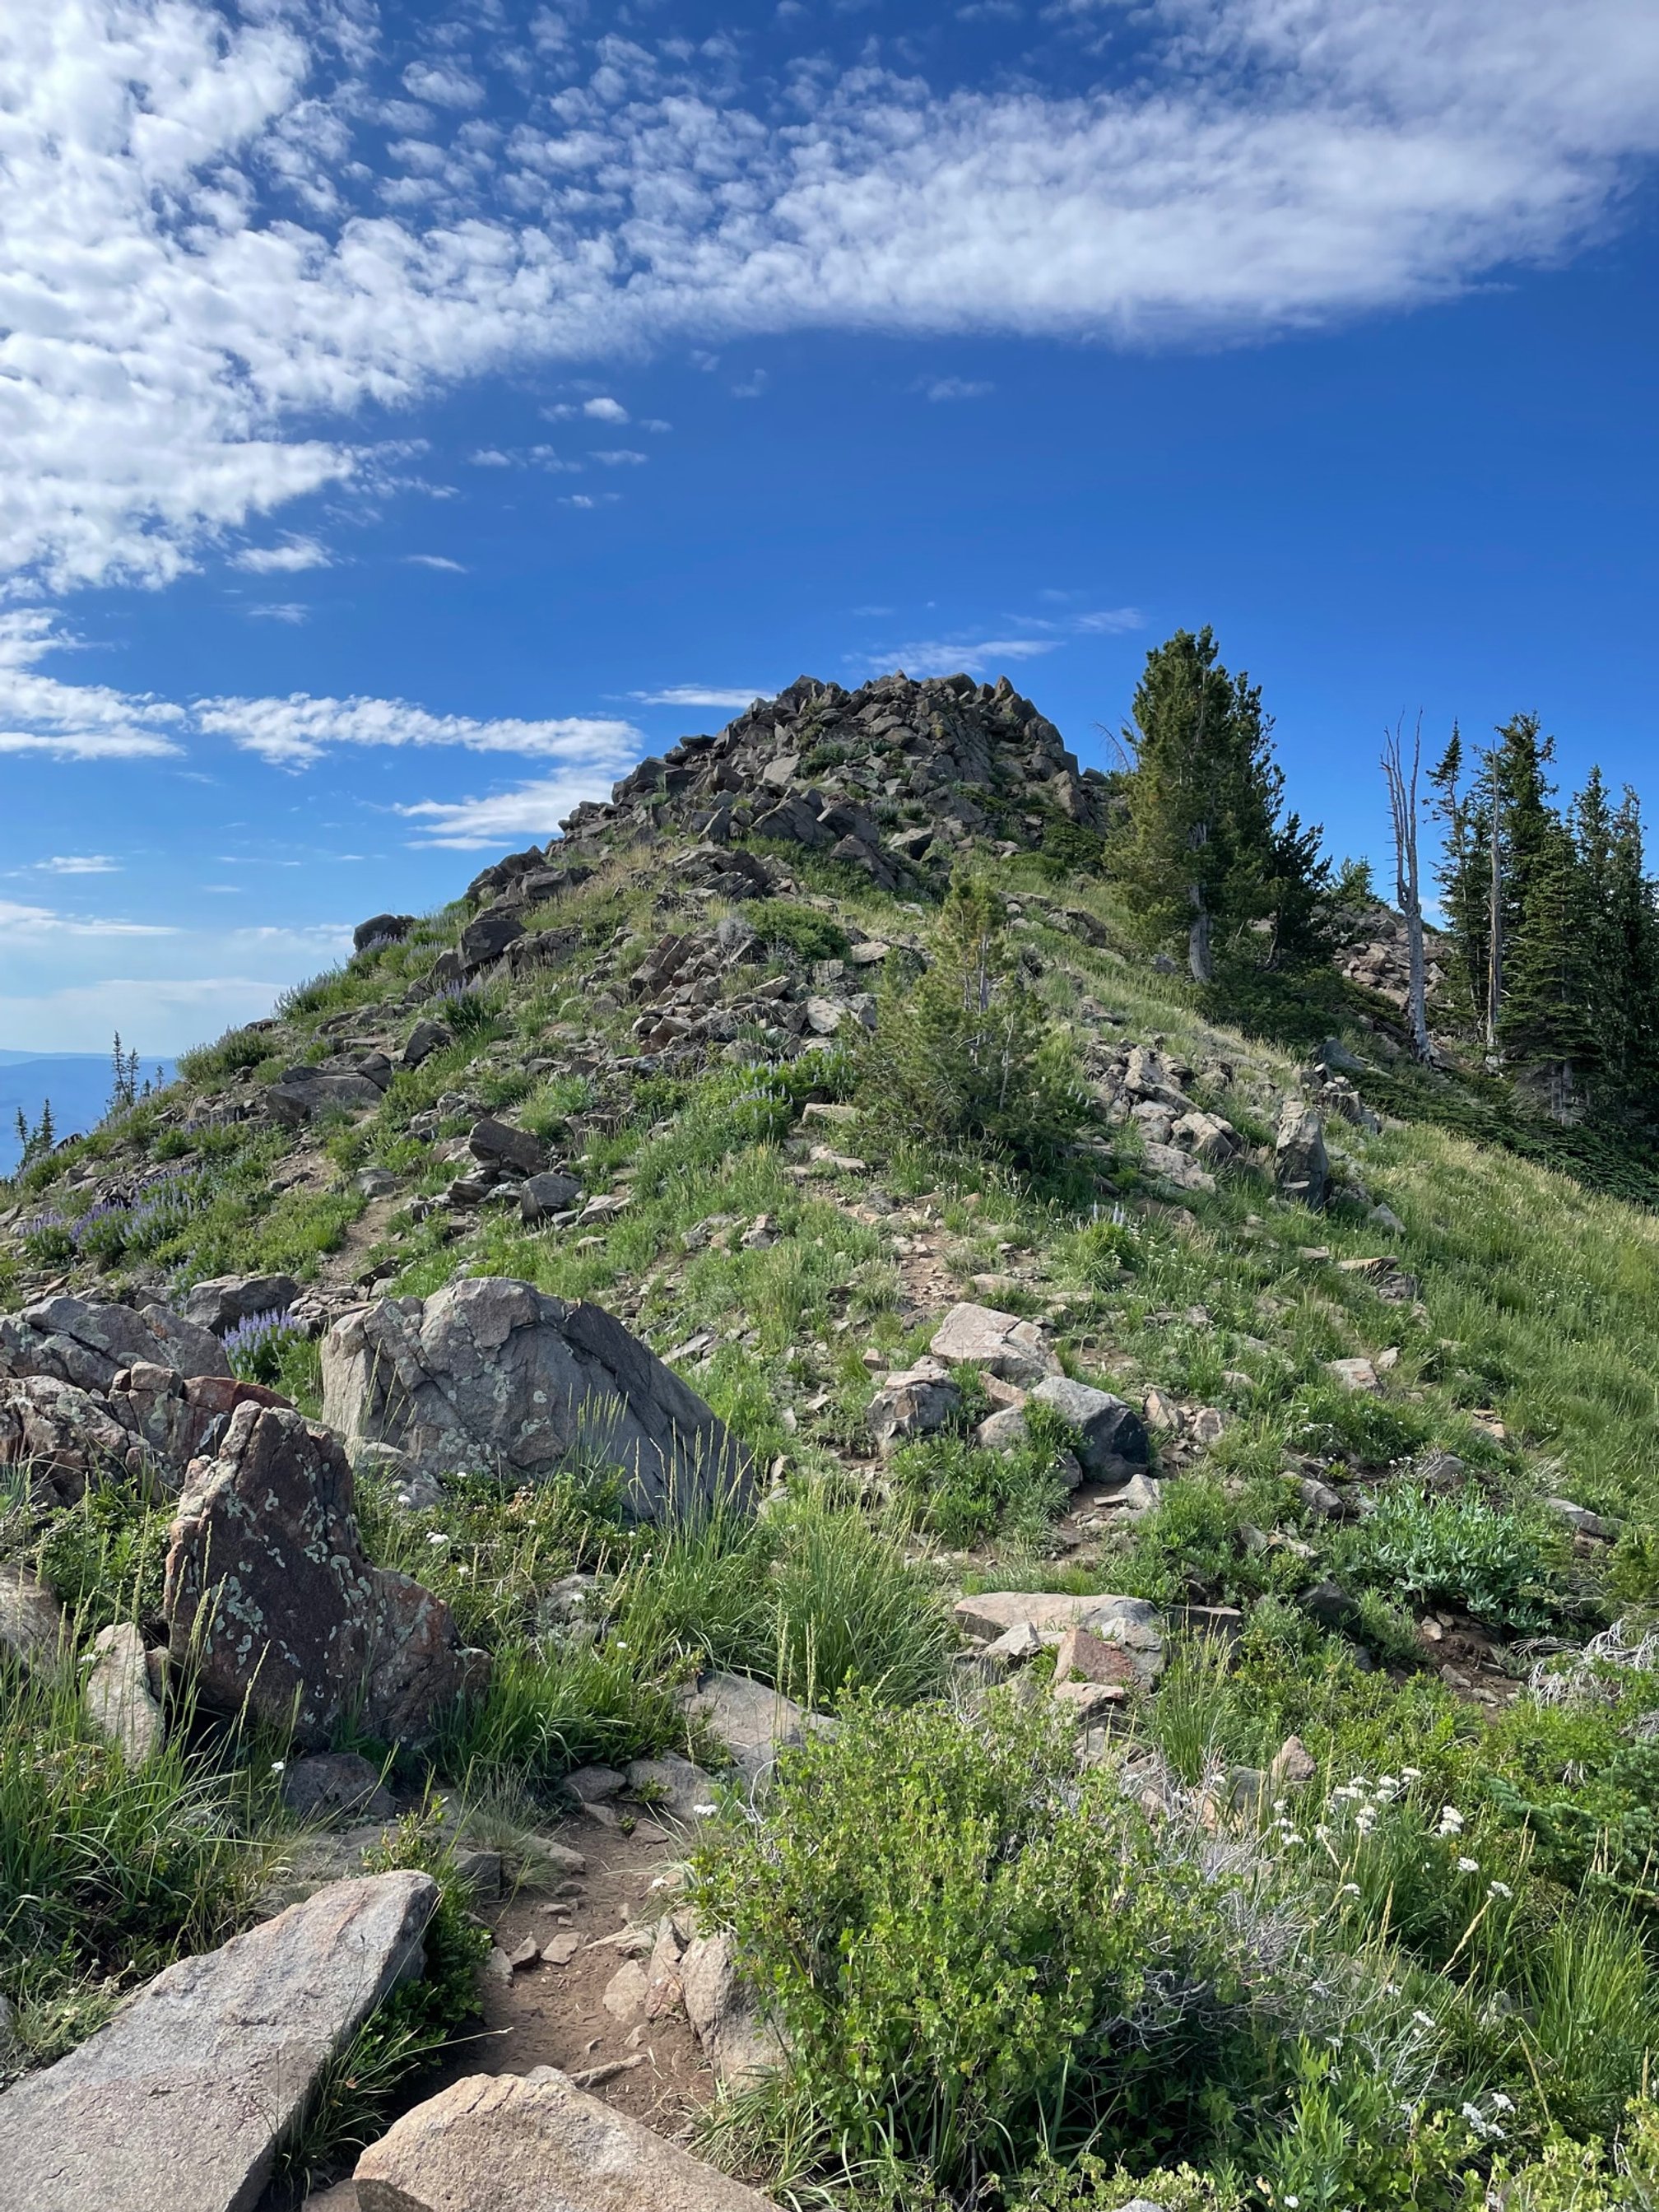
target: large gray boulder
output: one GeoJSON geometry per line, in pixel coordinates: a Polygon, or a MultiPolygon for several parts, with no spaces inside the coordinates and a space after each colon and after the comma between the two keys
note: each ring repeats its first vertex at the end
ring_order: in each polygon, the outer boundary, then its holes
{"type": "Polygon", "coordinates": [[[24,1309],[21,1314],[0,1316],[0,1376],[48,1376],[89,1391],[107,1391],[118,1371],[135,1364],[149,1364],[189,1375],[229,1376],[232,1371],[222,1346],[209,1331],[155,1303],[137,1310],[110,1301],[63,1294],[24,1309]]]}
{"type": "Polygon", "coordinates": [[[468,1468],[523,1480],[549,1477],[580,1455],[623,1468],[628,1510],[641,1521],[672,1517],[730,1487],[746,1494],[752,1480],[749,1456],[702,1399],[611,1316],[591,1304],[572,1304],[513,1279],[462,1279],[427,1298],[388,1299],[343,1316],[322,1340],[324,1417],[353,1444],[370,1440],[401,1449],[417,1470],[434,1476],[468,1468]]]}
{"type": "Polygon", "coordinates": [[[586,2092],[553,2067],[539,2067],[523,2075],[466,2076],[405,2114],[360,2158],[354,2177],[359,2212],[772,2212],[768,2200],[586,2092]]]}
{"type": "Polygon", "coordinates": [[[445,1601],[406,1576],[370,1565],[357,1532],[351,1467],[336,1436],[293,1411],[248,1405],[234,1413],[218,1457],[193,1467],[171,1530],[163,1600],[173,1659],[192,1668],[207,1701],[231,1711],[246,1706],[279,1726],[291,1725],[299,1748],[319,1748],[348,1716],[386,1741],[422,1740],[447,1705],[483,1680],[484,1655],[463,1650],[445,1601]]]}
{"type": "Polygon", "coordinates": [[[276,2146],[298,2121],[325,2065],[395,1984],[423,1970],[422,1935],[438,1899],[437,1885],[426,1874],[402,1871],[335,1883],[215,1951],[176,1963],[148,1985],[104,2028],[63,2060],[0,2094],[0,2212],[252,2212],[270,2177],[276,2146]]]}
{"type": "Polygon", "coordinates": [[[1276,1132],[1273,1169],[1275,1185],[1280,1198],[1320,1211],[1325,1203],[1330,1176],[1322,1117],[1316,1110],[1294,1099],[1285,1105],[1276,1132]]]}
{"type": "Polygon", "coordinates": [[[295,1279],[283,1273],[246,1276],[227,1276],[205,1279],[196,1284],[185,1297],[182,1310],[185,1319],[220,1338],[242,1321],[272,1313],[286,1313],[300,1296],[301,1285],[295,1279]]]}

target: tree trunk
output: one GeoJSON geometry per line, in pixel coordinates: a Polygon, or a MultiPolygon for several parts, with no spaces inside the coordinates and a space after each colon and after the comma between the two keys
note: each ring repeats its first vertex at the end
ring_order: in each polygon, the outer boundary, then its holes
{"type": "Polygon", "coordinates": [[[1194,980],[1202,985],[1213,981],[1213,963],[1211,916],[1201,902],[1201,890],[1195,884],[1191,889],[1191,895],[1198,910],[1189,928],[1188,948],[1189,969],[1194,980]]]}
{"type": "Polygon", "coordinates": [[[1405,769],[1400,725],[1392,733],[1386,732],[1382,766],[1391,802],[1396,857],[1396,894],[1407,931],[1409,971],[1407,1010],[1413,1050],[1419,1061],[1429,1059],[1430,1043],[1426,1021],[1424,934],[1419,857],[1419,810],[1417,788],[1420,761],[1421,714],[1414,735],[1413,759],[1409,771],[1405,769]]]}

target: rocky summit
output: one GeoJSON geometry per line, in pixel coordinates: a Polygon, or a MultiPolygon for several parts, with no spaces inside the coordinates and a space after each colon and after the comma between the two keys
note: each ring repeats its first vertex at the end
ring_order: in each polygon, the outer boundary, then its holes
{"type": "MultiPolygon", "coordinates": [[[[1235,2212],[1409,2204],[1623,2212],[1659,2191],[1659,1954],[1651,1878],[1659,1699],[1659,1230],[1639,1097],[1486,1032],[1467,919],[1423,934],[1283,814],[1269,752],[1154,714],[1202,643],[1183,634],[1151,657],[1138,761],[1097,773],[1006,679],[798,683],[641,765],[547,842],[494,860],[438,912],[368,914],[349,956],[84,1132],[28,1151],[0,1206],[0,2210],[648,2212],[803,2201],[999,2212],[1235,2212]]],[[[1543,1035],[1522,931],[1523,1037],[1543,1035]]]]}

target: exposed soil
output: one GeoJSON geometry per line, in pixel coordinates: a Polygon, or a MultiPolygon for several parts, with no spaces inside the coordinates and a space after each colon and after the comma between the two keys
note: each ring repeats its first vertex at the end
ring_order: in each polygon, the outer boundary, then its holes
{"type": "MultiPolygon", "coordinates": [[[[582,1817],[558,1830],[556,1839],[584,1855],[586,1870],[556,1883],[554,1891],[523,1889],[505,1905],[483,1908],[500,1950],[509,1955],[528,1939],[543,1948],[566,1933],[580,1938],[582,1946],[565,1965],[544,1960],[501,1977],[499,1964],[481,1977],[482,2018],[438,2070],[422,2075],[397,2109],[404,2110],[469,2075],[526,2074],[550,2064],[575,2076],[617,2064],[618,2070],[591,2083],[591,2093],[665,2136],[684,2139],[697,2111],[714,2094],[714,2077],[679,2005],[647,2020],[637,2007],[623,2006],[619,1990],[607,2008],[605,1994],[631,1957],[643,1967],[646,1955],[610,1942],[629,1926],[653,1923],[673,1902],[672,1871],[684,1854],[684,1840],[653,1820],[639,1819],[629,1834],[582,1817]]],[[[304,2202],[309,2212],[356,2212],[356,2188],[346,2179],[317,2188],[304,2202]]]]}

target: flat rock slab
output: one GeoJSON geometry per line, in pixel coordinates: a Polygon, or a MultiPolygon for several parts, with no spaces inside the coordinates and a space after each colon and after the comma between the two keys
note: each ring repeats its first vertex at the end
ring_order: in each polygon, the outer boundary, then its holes
{"type": "Polygon", "coordinates": [[[392,1986],[422,1966],[422,1936],[439,1896],[436,1883],[422,1873],[402,1871],[335,1885],[216,1950],[176,1964],[141,1990],[108,2025],[64,2060],[0,2095],[0,2212],[250,2212],[270,2179],[276,2144],[298,2118],[321,2069],[392,1986]]]}
{"type": "Polygon", "coordinates": [[[576,2087],[557,2069],[544,2066],[521,2076],[468,2076],[405,2115],[361,2158],[354,2176],[361,2212],[770,2212],[769,2201],[576,2087]]]}
{"type": "Polygon", "coordinates": [[[1013,1383],[1029,1388],[1059,1372],[1059,1364],[1036,1323],[995,1309],[963,1303],[951,1310],[939,1327],[930,1345],[934,1358],[949,1364],[969,1364],[1013,1383]]]}

